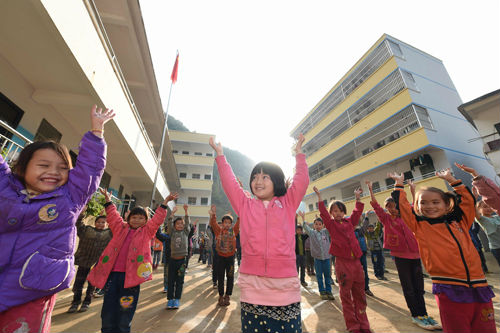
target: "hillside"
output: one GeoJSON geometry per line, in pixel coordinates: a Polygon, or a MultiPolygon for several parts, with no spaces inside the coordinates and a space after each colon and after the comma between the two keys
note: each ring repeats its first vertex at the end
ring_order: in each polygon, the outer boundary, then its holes
{"type": "MultiPolygon", "coordinates": [[[[224,147],[224,153],[235,174],[241,181],[245,189],[249,191],[249,179],[251,171],[255,163],[249,158],[238,151],[224,147]]],[[[216,164],[214,164],[212,194],[212,204],[216,205],[218,218],[229,212],[235,217],[236,215],[232,209],[230,204],[222,188],[216,164]]],[[[191,132],[181,121],[180,121],[171,116],[168,116],[167,123],[169,129],[174,130],[191,132]]]]}

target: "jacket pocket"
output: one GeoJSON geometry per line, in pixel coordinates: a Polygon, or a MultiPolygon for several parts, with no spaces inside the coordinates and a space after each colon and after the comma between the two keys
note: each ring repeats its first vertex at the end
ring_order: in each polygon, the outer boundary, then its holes
{"type": "Polygon", "coordinates": [[[37,251],[30,255],[24,264],[19,279],[19,283],[22,288],[31,290],[48,291],[56,292],[69,287],[70,282],[68,278],[71,271],[72,261],[72,257],[65,252],[49,246],[43,246],[37,251]]]}

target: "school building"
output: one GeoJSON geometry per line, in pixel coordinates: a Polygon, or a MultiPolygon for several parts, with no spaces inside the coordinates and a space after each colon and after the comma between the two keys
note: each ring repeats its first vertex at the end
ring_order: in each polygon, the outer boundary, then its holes
{"type": "MultiPolygon", "coordinates": [[[[158,89],[142,16],[138,0],[95,0],[73,1],[36,0],[31,1],[1,1],[0,6],[0,149],[7,160],[13,160],[26,143],[41,139],[52,139],[66,145],[70,151],[73,159],[77,156],[79,142],[84,133],[90,129],[90,110],[93,104],[114,109],[116,113],[114,120],[106,125],[104,136],[108,145],[106,169],[100,187],[111,189],[122,211],[135,205],[150,206],[165,116],[163,104],[158,89]]],[[[183,154],[179,166],[175,164],[179,157],[174,154],[171,140],[167,134],[156,184],[155,207],[171,192],[181,193],[180,210],[184,199],[193,197],[191,185],[179,177],[178,167],[184,170],[187,163],[183,154]],[[184,194],[182,185],[188,186],[184,194]]],[[[197,203],[202,204],[211,193],[206,191],[207,183],[202,185],[203,195],[197,195],[197,203]]],[[[189,158],[198,159],[197,152],[209,152],[204,148],[194,150],[189,158]]],[[[203,165],[208,169],[213,160],[207,158],[203,165]]],[[[204,207],[204,216],[208,219],[208,208],[204,207]]],[[[204,170],[202,177],[213,172],[204,170]]]]}
{"type": "Polygon", "coordinates": [[[396,171],[404,173],[406,179],[413,179],[418,186],[433,186],[447,190],[445,182],[435,176],[434,171],[450,167],[458,178],[463,178],[466,184],[470,185],[470,177],[454,166],[454,162],[463,163],[475,168],[482,174],[494,178],[495,173],[484,155],[482,143],[469,139],[478,137],[477,131],[457,109],[462,101],[442,61],[385,33],[354,65],[298,124],[290,133],[295,139],[302,132],[306,139],[303,146],[309,168],[310,184],[305,198],[307,217],[311,221],[317,213],[317,199],[312,189],[314,185],[320,190],[325,201],[338,200],[345,201],[349,215],[355,204],[353,190],[362,186],[365,209],[370,209],[368,191],[364,180],[371,180],[378,201],[382,203],[392,190],[393,180],[387,176],[388,172],[396,171]]]}
{"type": "Polygon", "coordinates": [[[177,204],[179,210],[177,214],[183,213],[182,205],[186,203],[189,205],[189,212],[191,223],[198,219],[198,233],[206,230],[209,222],[209,210],[211,203],[214,163],[214,152],[208,142],[210,137],[215,135],[170,130],[169,134],[173,149],[173,153],[175,160],[182,189],[177,204]]]}

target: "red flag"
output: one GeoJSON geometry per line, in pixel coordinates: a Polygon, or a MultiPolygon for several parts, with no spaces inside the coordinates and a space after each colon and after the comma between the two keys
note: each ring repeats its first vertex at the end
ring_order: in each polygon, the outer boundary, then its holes
{"type": "Polygon", "coordinates": [[[178,52],[176,58],[175,62],[171,76],[172,83],[175,84],[177,80],[178,66],[179,54],[178,52]]]}

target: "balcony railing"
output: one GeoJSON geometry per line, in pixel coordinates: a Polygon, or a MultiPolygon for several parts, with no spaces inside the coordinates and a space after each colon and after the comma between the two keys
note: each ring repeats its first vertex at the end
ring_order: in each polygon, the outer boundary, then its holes
{"type": "Polygon", "coordinates": [[[423,123],[430,124],[430,120],[426,110],[418,106],[411,105],[381,123],[369,131],[340,148],[316,164],[309,167],[309,175],[312,182],[356,160],[373,151],[378,149],[395,140],[408,134],[421,127],[423,123]]]}
{"type": "Polygon", "coordinates": [[[15,160],[24,147],[24,146],[33,142],[17,131],[6,123],[0,119],[0,127],[4,129],[2,132],[8,131],[11,137],[14,136],[24,141],[24,144],[22,145],[7,136],[0,133],[0,152],[5,161],[10,164],[15,160]]]}
{"type": "Polygon", "coordinates": [[[322,102],[296,130],[292,133],[292,137],[297,138],[300,133],[306,134],[330,112],[370,76],[391,57],[392,51],[385,39],[373,52],[369,54],[359,66],[322,102]]]}
{"type": "Polygon", "coordinates": [[[304,145],[303,150],[307,156],[309,156],[353,126],[363,118],[374,111],[383,104],[401,91],[406,87],[402,74],[400,70],[396,70],[372,89],[344,112],[336,119],[320,132],[310,141],[304,145]]]}

